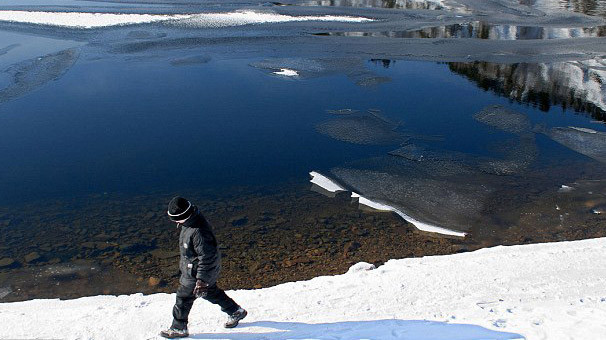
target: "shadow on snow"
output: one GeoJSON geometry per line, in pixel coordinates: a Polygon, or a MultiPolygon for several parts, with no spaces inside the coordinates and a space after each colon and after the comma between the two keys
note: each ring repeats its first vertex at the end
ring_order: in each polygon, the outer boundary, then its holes
{"type": "Polygon", "coordinates": [[[419,320],[401,320],[392,319],[388,320],[359,321],[313,324],[294,322],[283,322],[261,321],[241,324],[240,329],[251,327],[274,328],[275,332],[270,331],[259,333],[240,332],[236,333],[192,334],[190,338],[201,339],[230,339],[234,340],[253,339],[403,339],[426,340],[501,340],[526,339],[521,335],[512,333],[490,330],[477,325],[461,324],[419,320]]]}

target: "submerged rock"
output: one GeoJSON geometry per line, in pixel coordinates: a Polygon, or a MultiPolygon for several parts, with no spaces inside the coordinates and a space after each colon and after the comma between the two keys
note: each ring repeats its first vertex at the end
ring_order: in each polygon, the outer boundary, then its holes
{"type": "Polygon", "coordinates": [[[0,268],[10,268],[15,266],[16,265],[16,261],[14,259],[10,258],[3,258],[1,259],[0,260],[0,268]]]}
{"type": "Polygon", "coordinates": [[[169,259],[174,258],[179,256],[179,253],[176,251],[172,251],[161,249],[157,249],[150,251],[150,254],[155,257],[159,259],[169,259]]]}
{"type": "Polygon", "coordinates": [[[41,259],[41,257],[39,253],[35,252],[32,252],[24,256],[24,259],[27,264],[33,263],[41,259]]]}
{"type": "Polygon", "coordinates": [[[246,225],[249,221],[249,220],[248,216],[242,215],[244,216],[238,216],[231,218],[229,222],[230,222],[232,226],[236,226],[237,227],[246,225]]]}

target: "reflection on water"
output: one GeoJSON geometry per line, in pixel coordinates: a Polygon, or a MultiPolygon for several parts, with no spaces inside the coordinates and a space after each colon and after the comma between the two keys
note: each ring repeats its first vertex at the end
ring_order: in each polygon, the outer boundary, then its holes
{"type": "Polygon", "coordinates": [[[577,112],[587,113],[597,120],[606,121],[606,89],[603,84],[606,79],[606,59],[593,59],[584,61],[543,64],[529,64],[525,63],[511,64],[499,64],[484,62],[458,63],[448,63],[450,69],[455,73],[460,74],[477,83],[479,87],[507,97],[518,102],[531,104],[543,111],[549,111],[552,105],[560,106],[564,109],[572,109],[577,112]]]}
{"type": "MultiPolygon", "coordinates": [[[[305,0],[296,4],[311,6],[320,6],[378,8],[404,9],[439,10],[447,9],[452,10],[454,6],[461,6],[455,2],[442,1],[438,0],[305,0]]],[[[519,4],[528,6],[543,11],[566,10],[593,16],[599,16],[606,17],[606,2],[599,0],[519,0],[519,4]]],[[[464,6],[462,6],[458,10],[467,11],[464,6]]]]}
{"type": "Polygon", "coordinates": [[[445,7],[440,0],[431,1],[433,0],[309,0],[302,3],[302,5],[313,6],[326,6],[349,7],[366,7],[379,8],[402,9],[420,9],[437,10],[444,9],[445,7]]]}
{"type": "Polygon", "coordinates": [[[502,40],[518,40],[551,39],[586,38],[591,37],[602,37],[606,36],[606,26],[569,28],[555,27],[522,26],[508,25],[496,25],[478,21],[471,23],[422,28],[418,30],[398,31],[354,32],[338,32],[316,33],[316,35],[341,36],[354,37],[378,37],[401,38],[464,38],[479,39],[502,40]]]}
{"type": "Polygon", "coordinates": [[[554,10],[561,9],[589,15],[606,17],[606,2],[598,0],[519,0],[519,4],[530,6],[542,10],[554,10]]]}

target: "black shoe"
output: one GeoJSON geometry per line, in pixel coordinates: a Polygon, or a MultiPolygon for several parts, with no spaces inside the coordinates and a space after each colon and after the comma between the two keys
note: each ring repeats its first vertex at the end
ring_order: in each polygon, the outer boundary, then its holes
{"type": "Polygon", "coordinates": [[[184,338],[189,336],[188,330],[186,329],[182,329],[172,328],[172,327],[167,330],[159,332],[162,337],[171,339],[176,338],[184,338]]]}
{"type": "Polygon", "coordinates": [[[247,311],[240,307],[240,308],[233,313],[229,315],[228,319],[224,326],[226,328],[233,328],[237,326],[240,320],[244,319],[247,315],[247,311]]]}

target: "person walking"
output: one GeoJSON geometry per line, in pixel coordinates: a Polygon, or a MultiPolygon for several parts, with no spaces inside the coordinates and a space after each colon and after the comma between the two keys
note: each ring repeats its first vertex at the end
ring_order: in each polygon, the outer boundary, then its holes
{"type": "Polygon", "coordinates": [[[216,239],[207,220],[189,200],[177,196],[172,199],[168,206],[168,215],[170,220],[176,223],[181,229],[179,238],[180,260],[179,266],[181,274],[176,295],[176,302],[173,308],[173,322],[170,328],[160,333],[163,338],[180,338],[189,336],[188,327],[188,317],[194,302],[196,298],[200,297],[212,303],[220,306],[222,311],[228,314],[228,319],[224,326],[228,328],[236,327],[240,321],[247,316],[247,311],[241,307],[222,290],[216,284],[219,275],[221,258],[218,248],[216,239]]]}

